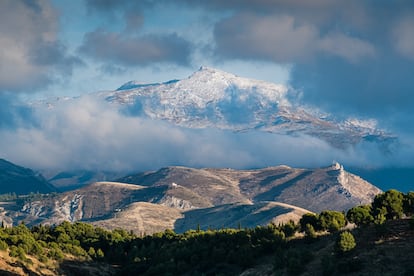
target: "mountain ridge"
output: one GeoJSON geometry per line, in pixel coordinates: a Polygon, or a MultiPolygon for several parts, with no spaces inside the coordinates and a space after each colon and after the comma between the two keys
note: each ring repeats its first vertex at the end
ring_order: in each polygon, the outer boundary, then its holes
{"type": "Polygon", "coordinates": [[[182,126],[190,128],[203,128],[212,127],[236,131],[255,130],[288,135],[307,135],[321,139],[338,148],[344,148],[363,142],[372,142],[380,144],[384,148],[397,141],[397,137],[377,128],[375,119],[363,120],[353,117],[343,120],[336,120],[333,115],[321,111],[317,108],[303,105],[294,91],[290,88],[284,85],[240,77],[214,68],[203,66],[186,79],[146,85],[142,84],[132,85],[124,84],[129,89],[121,89],[124,85],[114,91],[99,93],[106,101],[120,105],[128,110],[133,110],[132,115],[140,116],[144,114],[150,118],[164,120],[182,126]]]}
{"type": "Polygon", "coordinates": [[[0,194],[9,193],[16,193],[17,195],[33,193],[47,193],[56,191],[56,189],[49,183],[46,180],[42,175],[37,173],[32,170],[15,164],[4,159],[0,159],[0,194]]]}
{"type": "Polygon", "coordinates": [[[279,223],[291,220],[297,221],[306,212],[318,212],[328,209],[344,211],[356,205],[369,203],[381,190],[357,176],[347,172],[338,162],[330,166],[316,169],[294,168],[287,166],[277,166],[260,169],[244,170],[208,168],[199,169],[180,166],[172,166],[153,171],[129,175],[118,179],[113,182],[95,182],[77,189],[28,201],[19,207],[12,204],[3,204],[0,218],[8,224],[15,224],[23,220],[27,224],[58,224],[64,221],[82,221],[112,229],[121,226],[137,233],[151,233],[171,228],[177,231],[185,231],[198,225],[205,229],[212,227],[235,227],[239,224],[249,227],[253,227],[271,222],[279,223]]]}

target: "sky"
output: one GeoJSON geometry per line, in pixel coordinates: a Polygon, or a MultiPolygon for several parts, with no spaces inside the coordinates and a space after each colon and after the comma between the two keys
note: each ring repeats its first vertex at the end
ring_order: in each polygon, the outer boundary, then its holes
{"type": "MultiPolygon", "coordinates": [[[[113,90],[130,80],[147,83],[186,78],[203,65],[213,67],[245,77],[283,84],[300,93],[303,102],[342,117],[355,117],[375,120],[380,127],[399,137],[404,150],[386,162],[372,163],[390,165],[393,161],[400,166],[414,166],[412,143],[414,136],[414,76],[414,1],[350,0],[256,0],[201,1],[197,0],[143,0],[139,1],[115,0],[1,0],[0,6],[0,133],[3,145],[0,150],[4,158],[36,167],[51,166],[58,163],[62,166],[70,166],[86,159],[85,151],[94,156],[87,164],[91,168],[111,156],[105,149],[114,147],[118,138],[126,144],[105,167],[127,168],[123,162],[130,146],[148,145],[143,141],[138,145],[129,137],[151,132],[142,140],[160,141],[159,154],[174,148],[172,156],[176,156],[188,141],[210,141],[210,148],[224,149],[234,144],[232,134],[215,135],[217,142],[212,142],[213,133],[200,132],[188,134],[188,130],[172,129],[164,125],[153,128],[150,122],[141,121],[141,132],[129,133],[130,129],[119,122],[127,120],[115,114],[106,114],[113,122],[100,137],[109,137],[108,141],[98,141],[87,129],[95,129],[92,124],[106,124],[93,115],[106,113],[95,109],[95,103],[89,102],[90,111],[83,117],[77,114],[78,108],[68,106],[52,118],[21,105],[22,101],[55,97],[85,95],[94,91],[113,90]],[[77,127],[83,129],[85,135],[66,140],[61,137],[74,135],[55,130],[60,127],[77,127]],[[161,133],[167,133],[177,138],[176,143],[163,141],[161,133]],[[126,134],[120,138],[107,134],[116,132],[126,134]]],[[[252,138],[244,137],[233,148],[235,155],[244,155],[231,162],[223,162],[219,152],[215,155],[206,148],[205,153],[213,154],[207,163],[200,162],[205,156],[184,156],[162,160],[152,160],[153,167],[176,163],[202,166],[215,164],[239,167],[272,164],[271,156],[261,163],[254,153],[241,150],[247,142],[258,141],[269,137],[252,138]],[[186,164],[183,160],[196,160],[186,164]],[[242,164],[237,160],[249,160],[242,164]]],[[[332,149],[329,154],[318,159],[318,165],[338,157],[352,163],[361,155],[365,165],[370,162],[367,152],[348,152],[345,158],[332,149]]],[[[273,163],[285,161],[294,165],[309,165],[309,162],[293,161],[300,160],[285,154],[285,158],[276,158],[273,163]]],[[[307,154],[311,156],[326,146],[317,141],[308,141],[315,148],[307,154]]],[[[127,159],[129,164],[144,167],[144,159],[127,159]]],[[[274,148],[285,148],[281,142],[274,148]]],[[[280,156],[280,151],[274,150],[272,154],[280,156]]],[[[145,158],[153,154],[148,150],[145,158]]]]}

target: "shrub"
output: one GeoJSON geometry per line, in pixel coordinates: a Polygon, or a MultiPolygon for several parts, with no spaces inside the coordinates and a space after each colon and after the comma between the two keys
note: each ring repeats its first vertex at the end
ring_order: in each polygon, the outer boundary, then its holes
{"type": "Polygon", "coordinates": [[[7,250],[8,246],[8,245],[4,240],[0,240],[0,250],[4,250],[3,251],[7,250]]]}
{"type": "Polygon", "coordinates": [[[301,230],[301,231],[305,231],[306,227],[307,224],[311,225],[314,229],[315,230],[320,230],[318,216],[312,213],[308,213],[303,215],[299,222],[301,230]]]}
{"type": "Polygon", "coordinates": [[[349,210],[348,211],[346,216],[348,221],[352,223],[355,223],[357,226],[366,225],[374,221],[374,217],[371,214],[371,206],[367,205],[361,205],[363,206],[358,206],[354,207],[349,210]]]}
{"type": "Polygon", "coordinates": [[[88,255],[93,258],[95,258],[97,255],[95,249],[92,247],[90,247],[88,251],[88,255]]]}
{"type": "Polygon", "coordinates": [[[26,260],[26,256],[24,250],[20,247],[18,247],[14,245],[12,245],[10,249],[9,257],[16,257],[21,260],[26,260]]]}
{"type": "Polygon", "coordinates": [[[320,213],[319,218],[319,222],[322,229],[323,230],[327,230],[330,232],[334,232],[338,231],[346,225],[346,220],[344,214],[340,212],[336,211],[331,211],[327,210],[329,211],[324,211],[320,213]]]}
{"type": "Polygon", "coordinates": [[[104,252],[99,248],[96,252],[96,257],[100,259],[104,258],[104,252]]]}
{"type": "Polygon", "coordinates": [[[402,217],[403,213],[403,209],[404,195],[400,192],[396,190],[389,190],[384,193],[376,195],[372,204],[373,209],[377,214],[380,212],[384,214],[387,219],[397,219],[402,217]]]}
{"type": "Polygon", "coordinates": [[[341,233],[340,234],[336,243],[336,249],[338,253],[342,254],[350,251],[356,247],[356,244],[355,239],[351,232],[347,231],[341,233]]]}
{"type": "Polygon", "coordinates": [[[316,232],[314,228],[311,224],[306,224],[304,231],[307,238],[314,239],[317,237],[316,232]]]}

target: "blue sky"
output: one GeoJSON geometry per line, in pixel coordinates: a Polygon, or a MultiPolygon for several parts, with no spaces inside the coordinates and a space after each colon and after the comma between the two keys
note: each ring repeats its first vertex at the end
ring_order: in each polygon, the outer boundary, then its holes
{"type": "MultiPolygon", "coordinates": [[[[19,99],[45,98],[55,96],[74,96],[102,90],[112,90],[131,80],[147,83],[186,78],[203,64],[246,77],[286,84],[301,93],[303,101],[339,116],[378,120],[379,126],[402,137],[405,145],[411,145],[414,137],[414,77],[414,1],[306,0],[231,0],[227,1],[177,0],[142,1],[112,0],[1,0],[0,5],[0,78],[1,117],[0,126],[11,126],[10,121],[23,120],[28,116],[26,110],[19,110],[20,118],[11,118],[8,108],[19,99]]],[[[414,165],[414,155],[408,154],[404,157],[409,165],[414,165]]]]}

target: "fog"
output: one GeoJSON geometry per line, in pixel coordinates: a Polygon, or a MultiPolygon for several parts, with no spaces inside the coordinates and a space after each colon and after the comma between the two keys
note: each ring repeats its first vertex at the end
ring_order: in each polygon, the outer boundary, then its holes
{"type": "Polygon", "coordinates": [[[0,138],[2,142],[0,146],[1,157],[21,165],[36,169],[47,169],[68,170],[79,169],[117,171],[141,171],[179,165],[197,167],[257,168],[283,164],[296,167],[314,167],[325,166],[337,161],[349,166],[384,166],[388,164],[403,164],[413,159],[413,151],[403,138],[392,153],[385,154],[375,144],[365,143],[346,149],[334,148],[327,143],[314,137],[281,135],[258,131],[236,132],[214,129],[192,129],[180,127],[164,121],[156,120],[141,116],[133,116],[122,111],[115,105],[90,95],[86,95],[76,99],[55,101],[52,106],[36,103],[29,108],[9,99],[2,109],[2,122],[0,129],[0,138]]]}

